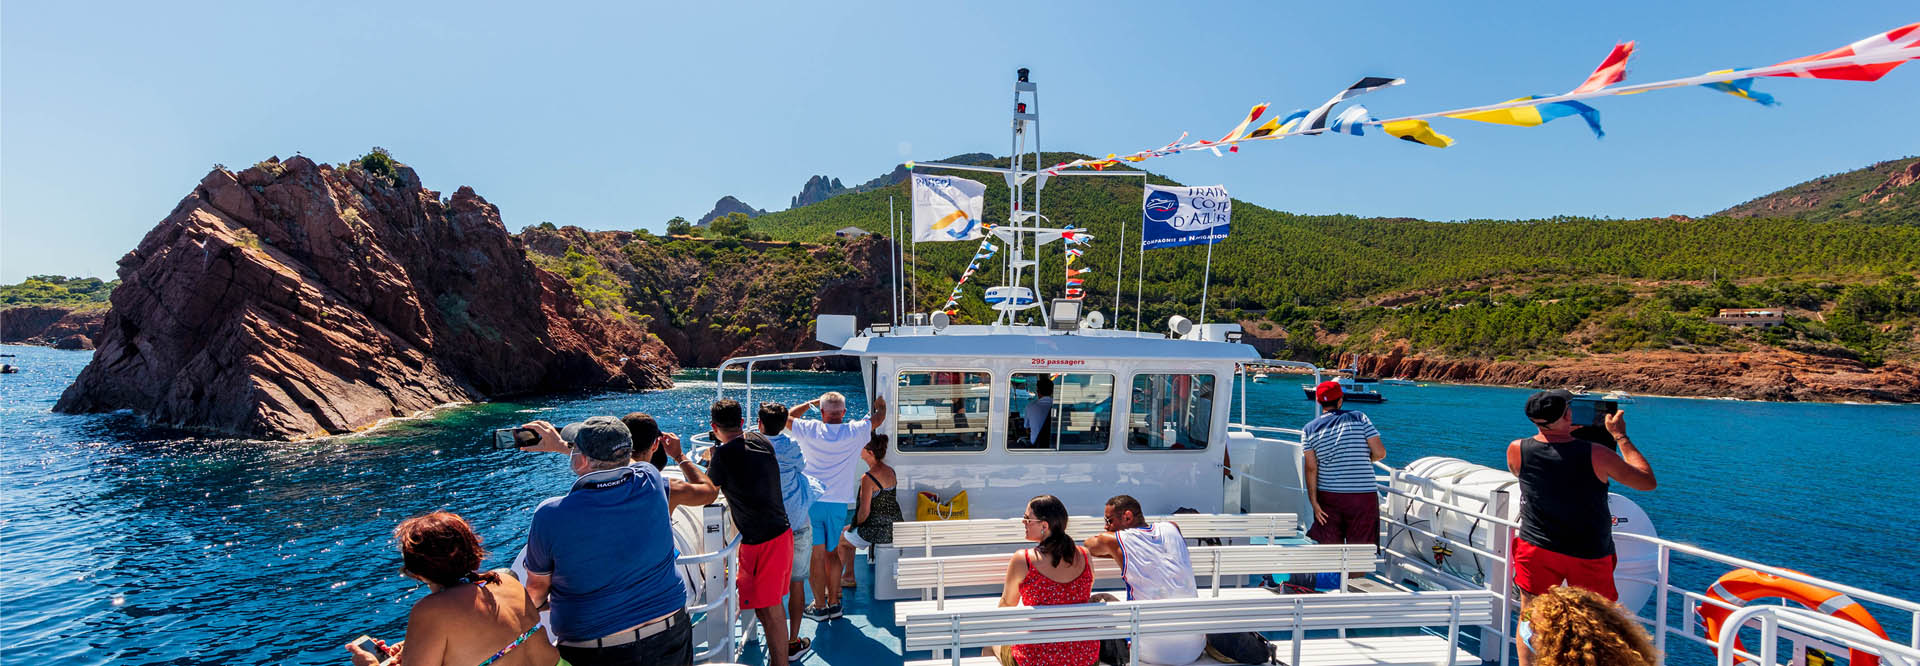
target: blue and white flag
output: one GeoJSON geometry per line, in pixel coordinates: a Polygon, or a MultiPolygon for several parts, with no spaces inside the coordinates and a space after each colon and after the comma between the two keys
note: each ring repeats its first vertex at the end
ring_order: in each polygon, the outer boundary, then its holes
{"type": "Polygon", "coordinates": [[[1330,125],[1329,130],[1334,133],[1344,133],[1359,136],[1363,135],[1363,125],[1374,120],[1364,106],[1356,105],[1342,111],[1330,125]]]}
{"type": "Polygon", "coordinates": [[[915,242],[978,240],[984,236],[981,220],[986,186],[978,182],[955,177],[912,174],[912,216],[915,242]]]}
{"type": "Polygon", "coordinates": [[[1143,244],[1146,249],[1154,249],[1199,244],[1211,244],[1227,237],[1229,231],[1231,200],[1224,186],[1179,187],[1147,185],[1143,213],[1143,244]]]}

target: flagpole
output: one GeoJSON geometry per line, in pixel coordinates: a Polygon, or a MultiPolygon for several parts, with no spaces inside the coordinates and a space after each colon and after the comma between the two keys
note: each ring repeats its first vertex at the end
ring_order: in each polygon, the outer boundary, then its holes
{"type": "Polygon", "coordinates": [[[894,197],[890,195],[889,200],[889,257],[893,265],[889,268],[893,278],[893,292],[892,296],[893,308],[893,322],[897,325],[903,323],[901,315],[901,298],[899,274],[900,259],[899,254],[897,223],[897,215],[894,205],[894,197]]]}
{"type": "Polygon", "coordinates": [[[1203,296],[1200,306],[1198,323],[1202,324],[1206,324],[1205,312],[1207,304],[1208,288],[1210,284],[1210,273],[1212,249],[1217,240],[1214,236],[1211,228],[1208,230],[1209,238],[1205,269],[1203,273],[1203,296]]]}
{"type": "MultiPolygon", "coordinates": [[[[1142,308],[1142,284],[1144,273],[1144,243],[1145,205],[1148,194],[1146,186],[1146,179],[1143,172],[1143,191],[1141,224],[1142,228],[1136,262],[1139,266],[1137,270],[1136,293],[1136,323],[1135,332],[1139,332],[1141,328],[1142,308]]],[[[1116,312],[1116,325],[1118,317],[1116,312]]]]}

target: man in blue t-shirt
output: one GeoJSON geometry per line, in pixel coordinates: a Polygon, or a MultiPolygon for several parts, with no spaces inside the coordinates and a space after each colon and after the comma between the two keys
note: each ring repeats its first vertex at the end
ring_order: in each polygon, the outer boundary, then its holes
{"type": "Polygon", "coordinates": [[[540,443],[525,450],[570,453],[570,466],[578,477],[567,494],[544,501],[534,510],[525,555],[528,595],[541,608],[551,604],[550,628],[560,640],[558,647],[563,659],[577,666],[644,664],[691,664],[693,656],[689,618],[685,610],[686,593],[676,572],[670,508],[681,505],[703,506],[714,501],[719,492],[701,469],[688,461],[675,434],[662,434],[657,441],[688,481],[666,479],[654,465],[630,459],[635,445],[625,424],[611,417],[594,417],[558,430],[542,420],[525,425],[541,434],[540,443]]]}
{"type": "Polygon", "coordinates": [[[1341,409],[1345,396],[1337,381],[1324,381],[1315,388],[1315,399],[1323,412],[1303,429],[1303,475],[1314,512],[1314,523],[1307,534],[1321,544],[1378,544],[1379,499],[1375,484],[1372,462],[1384,459],[1385,449],[1379,433],[1363,412],[1341,409]]]}

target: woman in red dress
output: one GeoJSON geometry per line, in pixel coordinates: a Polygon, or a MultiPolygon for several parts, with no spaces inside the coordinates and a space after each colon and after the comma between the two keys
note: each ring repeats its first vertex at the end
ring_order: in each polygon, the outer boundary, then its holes
{"type": "MultiPolygon", "coordinates": [[[[1085,549],[1066,533],[1068,514],[1062,502],[1054,496],[1043,495],[1030,500],[1024,515],[1026,540],[1037,542],[1035,547],[1019,551],[1010,561],[1000,606],[1038,606],[1088,603],[1093,580],[1092,563],[1085,549]]],[[[1002,663],[1020,666],[1093,666],[1098,660],[1099,644],[1096,640],[1000,646],[988,649],[986,655],[999,657],[1002,663]]]]}

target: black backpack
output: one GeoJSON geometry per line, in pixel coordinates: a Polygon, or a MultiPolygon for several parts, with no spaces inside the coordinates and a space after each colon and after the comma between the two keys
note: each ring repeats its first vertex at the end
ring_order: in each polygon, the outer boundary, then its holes
{"type": "Polygon", "coordinates": [[[1273,644],[1258,632],[1234,632],[1218,634],[1206,634],[1206,656],[1220,662],[1231,664],[1285,664],[1277,658],[1273,644]]]}

